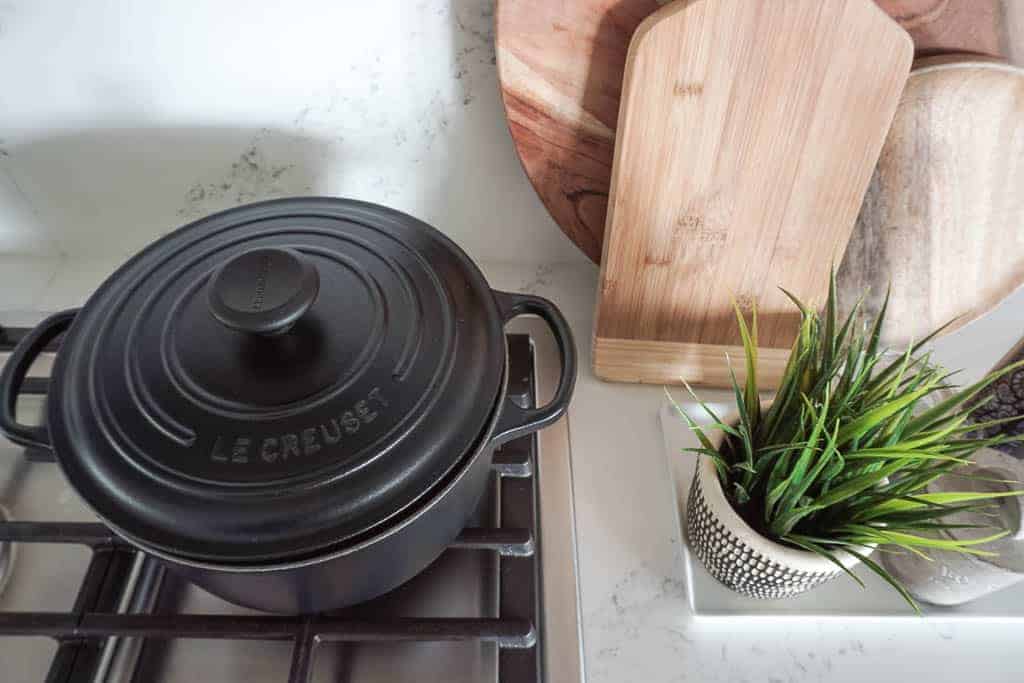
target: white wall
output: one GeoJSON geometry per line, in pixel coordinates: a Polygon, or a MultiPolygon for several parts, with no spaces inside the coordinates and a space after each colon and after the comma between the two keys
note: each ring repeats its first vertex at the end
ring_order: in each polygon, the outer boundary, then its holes
{"type": "Polygon", "coordinates": [[[521,262],[584,261],[549,218],[523,175],[509,138],[496,84],[492,25],[494,0],[202,0],[9,0],[0,2],[0,262],[17,255],[67,256],[70,260],[127,256],[161,234],[200,216],[236,204],[285,195],[321,194],[361,198],[405,210],[447,232],[478,260],[521,262]]]}

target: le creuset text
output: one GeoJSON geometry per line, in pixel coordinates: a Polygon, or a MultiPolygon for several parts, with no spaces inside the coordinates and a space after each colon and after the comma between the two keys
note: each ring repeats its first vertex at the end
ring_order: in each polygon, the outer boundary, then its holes
{"type": "Polygon", "coordinates": [[[389,406],[378,387],[369,392],[366,399],[356,402],[353,408],[326,422],[294,432],[259,438],[248,436],[218,437],[211,451],[210,460],[219,463],[248,464],[254,458],[260,462],[271,464],[301,456],[310,456],[321,451],[324,447],[338,444],[345,435],[355,435],[363,424],[369,424],[377,418],[380,410],[389,406]]]}

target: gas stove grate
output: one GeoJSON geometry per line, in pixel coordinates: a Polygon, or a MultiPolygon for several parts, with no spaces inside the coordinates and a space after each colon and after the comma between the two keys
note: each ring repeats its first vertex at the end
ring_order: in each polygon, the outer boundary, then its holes
{"type": "MultiPolygon", "coordinates": [[[[0,612],[0,636],[43,636],[55,639],[58,644],[46,683],[79,683],[98,681],[151,681],[152,641],[187,638],[286,641],[293,642],[289,683],[306,683],[311,680],[313,659],[319,643],[476,641],[496,644],[498,651],[497,673],[499,683],[539,683],[543,678],[540,630],[541,591],[538,504],[536,473],[537,438],[533,435],[509,442],[494,453],[493,472],[500,482],[498,526],[464,529],[448,550],[491,551],[498,557],[499,600],[496,618],[404,618],[381,620],[362,619],[357,608],[309,616],[198,614],[165,613],[164,605],[177,577],[165,574],[160,564],[127,544],[101,524],[35,521],[0,522],[0,542],[74,544],[90,547],[92,554],[70,612],[0,612]],[[124,599],[139,581],[150,581],[152,589],[141,605],[124,599]]],[[[532,349],[527,335],[509,335],[510,396],[523,401],[533,401],[532,349]]],[[[0,327],[0,352],[10,351],[27,330],[0,327]]],[[[48,382],[41,378],[26,382],[23,393],[45,394],[48,382]]],[[[45,459],[46,454],[26,453],[33,460],[45,459]]]]}

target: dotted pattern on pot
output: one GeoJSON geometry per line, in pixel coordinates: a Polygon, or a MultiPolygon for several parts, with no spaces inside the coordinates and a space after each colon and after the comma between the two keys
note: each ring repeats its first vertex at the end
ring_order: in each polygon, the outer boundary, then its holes
{"type": "Polygon", "coordinates": [[[759,599],[776,599],[790,597],[804,592],[837,576],[841,571],[814,573],[799,571],[777,563],[757,552],[735,535],[711,510],[707,504],[698,477],[694,475],[687,506],[686,536],[690,547],[712,576],[727,587],[748,597],[759,599]]]}

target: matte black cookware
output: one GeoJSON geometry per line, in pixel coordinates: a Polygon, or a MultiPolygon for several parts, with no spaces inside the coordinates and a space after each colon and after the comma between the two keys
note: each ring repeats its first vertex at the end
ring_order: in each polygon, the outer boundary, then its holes
{"type": "Polygon", "coordinates": [[[495,445],[550,424],[565,411],[575,384],[576,356],[570,329],[555,305],[539,297],[493,291],[470,259],[444,235],[410,216],[375,205],[333,198],[273,200],[229,210],[194,222],[152,244],[114,273],[80,309],[51,316],[19,343],[0,376],[0,430],[16,443],[52,450],[73,487],[114,531],[144,550],[163,559],[212,592],[239,604],[280,612],[318,611],[363,601],[396,587],[426,567],[464,527],[486,485],[495,445]],[[562,356],[562,373],[553,401],[538,409],[524,409],[506,398],[506,321],[531,312],[550,324],[562,356]],[[44,427],[17,424],[13,408],[29,365],[47,343],[65,333],[53,370],[44,427]]]}

